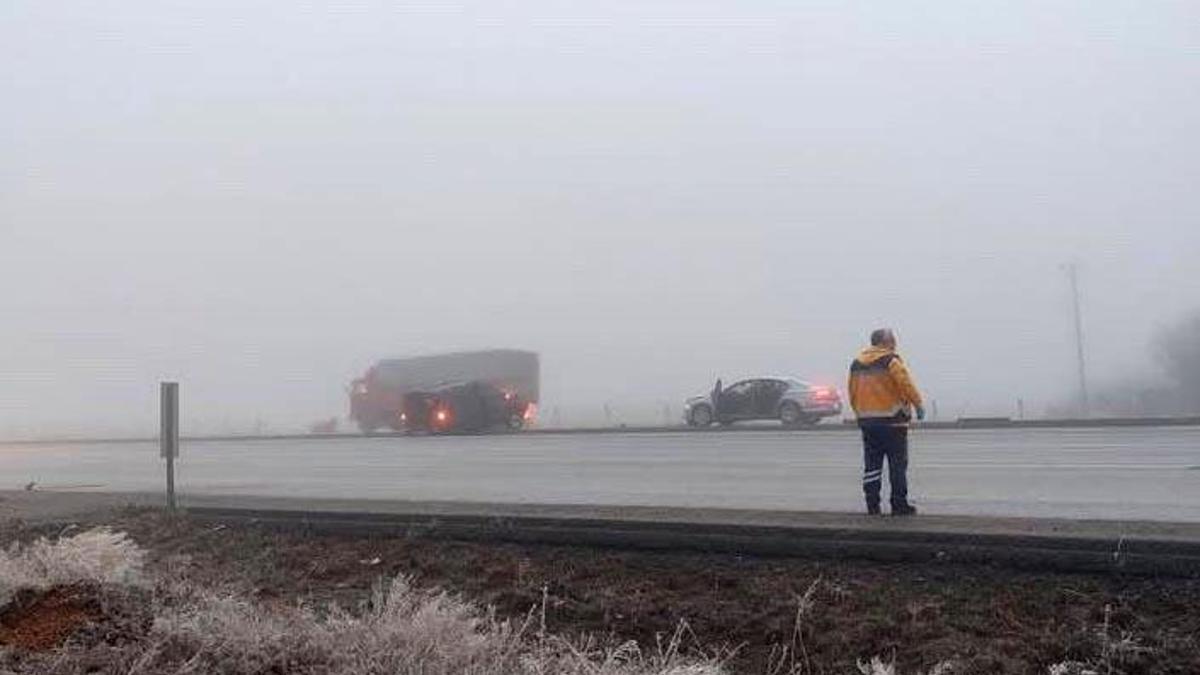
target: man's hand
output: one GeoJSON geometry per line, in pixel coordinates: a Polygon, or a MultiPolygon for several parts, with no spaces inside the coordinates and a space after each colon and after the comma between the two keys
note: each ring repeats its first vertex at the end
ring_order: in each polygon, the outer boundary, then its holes
{"type": "Polygon", "coordinates": [[[920,404],[915,407],[915,413],[917,421],[922,421],[925,419],[926,413],[925,409],[920,404]]]}

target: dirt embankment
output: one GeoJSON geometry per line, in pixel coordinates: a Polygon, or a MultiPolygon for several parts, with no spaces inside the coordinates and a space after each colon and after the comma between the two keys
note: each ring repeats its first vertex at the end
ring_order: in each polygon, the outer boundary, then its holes
{"type": "Polygon", "coordinates": [[[363,603],[380,579],[405,574],[421,585],[438,586],[517,618],[545,609],[547,630],[614,640],[634,639],[651,648],[686,622],[692,648],[705,651],[734,650],[733,671],[767,673],[780,659],[803,672],[854,672],[857,659],[874,654],[896,659],[899,672],[925,672],[937,663],[952,662],[956,673],[1045,673],[1052,663],[1106,659],[1120,673],[1200,673],[1200,581],[1027,573],[989,567],[948,564],[888,564],[752,558],[724,555],[643,553],[564,547],[471,544],[418,539],[323,536],[273,532],[242,525],[212,526],[145,513],[128,513],[106,520],[151,551],[152,564],[209,584],[233,585],[263,602],[336,601],[349,608],[363,603]]]}

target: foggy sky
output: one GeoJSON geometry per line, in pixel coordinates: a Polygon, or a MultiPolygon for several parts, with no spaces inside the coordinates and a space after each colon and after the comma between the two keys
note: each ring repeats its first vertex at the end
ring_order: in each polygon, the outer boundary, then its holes
{"type": "Polygon", "coordinates": [[[298,3],[233,1],[132,3],[6,1],[0,10],[0,297],[0,436],[155,429],[157,380],[181,380],[188,431],[242,430],[257,418],[282,431],[346,411],[345,385],[379,357],[501,345],[539,350],[543,355],[544,412],[559,406],[565,422],[593,420],[606,400],[630,422],[657,415],[656,406],[707,391],[714,377],[778,372],[843,386],[847,364],[872,327],[894,325],[919,383],[943,414],[1012,414],[1018,396],[1032,413],[1073,393],[1075,366],[1064,261],[1080,263],[1090,373],[1097,383],[1152,369],[1147,345],[1155,329],[1200,303],[1200,86],[1200,8],[1194,2],[667,2],[298,3]]]}

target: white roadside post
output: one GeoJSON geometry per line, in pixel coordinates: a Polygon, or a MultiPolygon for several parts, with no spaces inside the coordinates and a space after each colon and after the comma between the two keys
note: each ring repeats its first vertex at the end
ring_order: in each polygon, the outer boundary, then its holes
{"type": "Polygon", "coordinates": [[[179,425],[178,382],[162,382],[160,386],[161,400],[160,431],[160,456],[166,460],[166,473],[168,506],[171,511],[176,511],[174,463],[179,451],[179,425]]]}

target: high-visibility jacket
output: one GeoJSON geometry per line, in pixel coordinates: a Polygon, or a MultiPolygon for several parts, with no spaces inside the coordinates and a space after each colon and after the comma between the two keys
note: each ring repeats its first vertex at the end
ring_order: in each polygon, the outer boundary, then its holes
{"type": "Polygon", "coordinates": [[[863,349],[851,365],[848,389],[851,403],[860,424],[907,424],[911,417],[910,408],[914,406],[923,406],[922,398],[908,370],[900,356],[893,351],[882,347],[873,346],[863,349]]]}

